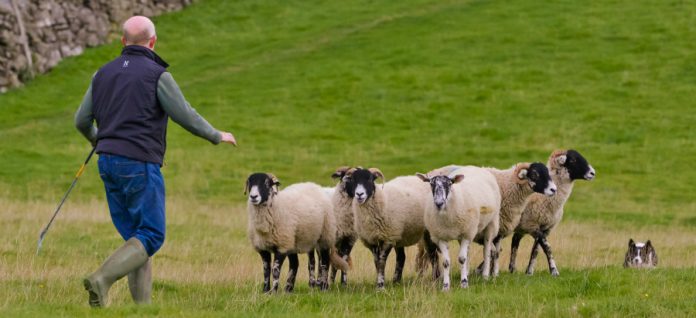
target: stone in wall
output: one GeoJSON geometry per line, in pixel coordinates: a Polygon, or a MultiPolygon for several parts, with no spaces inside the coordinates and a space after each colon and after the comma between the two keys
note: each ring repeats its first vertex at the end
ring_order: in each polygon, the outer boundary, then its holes
{"type": "Polygon", "coordinates": [[[99,0],[0,0],[0,93],[31,79],[32,74],[45,73],[55,66],[64,58],[81,54],[85,48],[92,47],[106,43],[114,33],[120,32],[120,24],[129,17],[136,14],[151,17],[164,13],[179,10],[191,4],[192,0],[121,0],[117,1],[99,0]],[[24,47],[24,40],[20,35],[20,30],[16,12],[13,10],[12,1],[17,5],[24,25],[32,63],[31,69],[24,47]]]}

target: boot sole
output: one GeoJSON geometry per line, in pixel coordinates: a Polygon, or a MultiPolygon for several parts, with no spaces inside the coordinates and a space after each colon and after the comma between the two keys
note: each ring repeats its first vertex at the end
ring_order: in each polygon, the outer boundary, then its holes
{"type": "Polygon", "coordinates": [[[88,291],[89,295],[89,305],[92,307],[102,307],[104,306],[100,299],[99,295],[95,292],[94,291],[95,289],[92,283],[89,279],[84,279],[83,281],[84,289],[88,291]]]}

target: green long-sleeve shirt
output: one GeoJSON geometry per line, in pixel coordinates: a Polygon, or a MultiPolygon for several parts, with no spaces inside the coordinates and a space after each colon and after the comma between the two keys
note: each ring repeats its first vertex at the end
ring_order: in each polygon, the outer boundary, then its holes
{"type": "MultiPolygon", "coordinates": [[[[221,134],[201,116],[196,111],[186,100],[177,84],[169,72],[163,72],[159,78],[157,88],[157,97],[161,105],[164,110],[172,120],[193,134],[209,141],[214,144],[220,143],[221,139],[221,134]]],[[[96,143],[98,128],[94,126],[94,119],[92,97],[92,86],[90,84],[76,113],[74,118],[76,127],[92,144],[96,143]]]]}

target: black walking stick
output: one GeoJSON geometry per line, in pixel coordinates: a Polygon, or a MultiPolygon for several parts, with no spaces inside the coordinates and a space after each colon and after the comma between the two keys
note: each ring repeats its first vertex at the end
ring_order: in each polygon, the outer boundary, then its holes
{"type": "Polygon", "coordinates": [[[42,230],[39,237],[37,249],[37,256],[42,246],[42,243],[44,239],[46,234],[53,222],[67,198],[69,194],[76,184],[79,178],[82,174],[86,166],[95,152],[96,148],[97,147],[93,147],[87,158],[81,166],[76,175],[75,178],[67,191],[63,197],[56,210],[46,226],[42,230]]]}

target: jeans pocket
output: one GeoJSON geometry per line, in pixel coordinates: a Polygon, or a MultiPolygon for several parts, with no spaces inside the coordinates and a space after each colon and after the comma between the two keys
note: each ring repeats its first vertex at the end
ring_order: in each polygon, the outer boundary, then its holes
{"type": "Polygon", "coordinates": [[[115,169],[115,173],[122,190],[126,193],[135,193],[140,191],[147,185],[147,167],[146,163],[140,162],[132,162],[125,164],[116,164],[115,169]]]}

